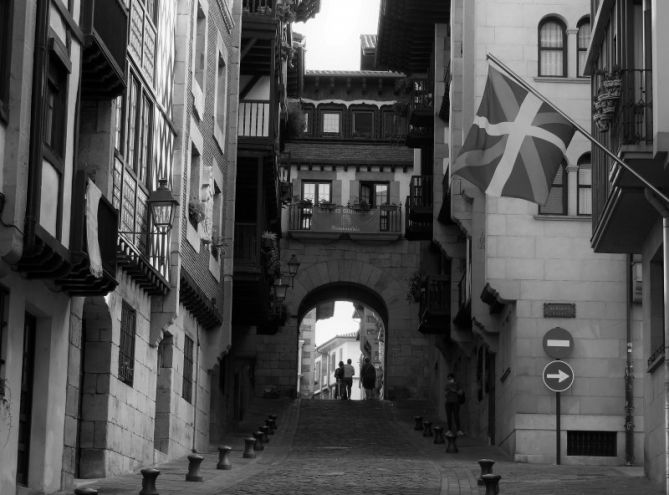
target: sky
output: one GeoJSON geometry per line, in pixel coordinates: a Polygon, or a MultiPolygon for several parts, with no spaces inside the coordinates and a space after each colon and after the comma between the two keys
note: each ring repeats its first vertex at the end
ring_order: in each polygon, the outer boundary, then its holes
{"type": "Polygon", "coordinates": [[[334,316],[328,319],[320,320],[316,321],[315,344],[316,346],[320,345],[337,335],[354,332],[359,329],[360,319],[355,320],[351,319],[354,309],[353,303],[348,301],[335,301],[334,316]]]}
{"type": "Polygon", "coordinates": [[[313,18],[304,23],[294,23],[294,31],[306,36],[306,70],[360,70],[360,34],[376,34],[377,29],[380,0],[321,0],[320,12],[313,18]]]}

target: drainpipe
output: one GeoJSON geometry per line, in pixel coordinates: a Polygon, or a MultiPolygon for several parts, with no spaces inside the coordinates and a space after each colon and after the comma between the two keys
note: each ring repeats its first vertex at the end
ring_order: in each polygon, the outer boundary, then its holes
{"type": "Polygon", "coordinates": [[[632,321],[631,319],[634,287],[633,286],[634,277],[633,276],[634,264],[632,255],[626,255],[627,261],[626,279],[627,285],[626,318],[626,356],[625,379],[625,464],[631,466],[634,462],[634,433],[633,412],[634,408],[633,385],[633,367],[632,352],[633,348],[632,335],[632,321]]]}
{"type": "Polygon", "coordinates": [[[193,417],[193,429],[192,450],[193,454],[197,452],[196,447],[196,438],[197,432],[196,428],[197,420],[197,406],[198,388],[199,366],[200,343],[200,339],[199,324],[196,324],[196,343],[195,370],[194,389],[193,406],[194,410],[193,417]]]}
{"type": "Polygon", "coordinates": [[[644,194],[647,200],[659,212],[662,217],[663,247],[662,245],[663,257],[663,287],[664,295],[663,299],[664,309],[664,419],[665,441],[665,493],[669,494],[669,384],[669,276],[669,210],[666,203],[659,199],[655,193],[646,188],[644,194]]]}

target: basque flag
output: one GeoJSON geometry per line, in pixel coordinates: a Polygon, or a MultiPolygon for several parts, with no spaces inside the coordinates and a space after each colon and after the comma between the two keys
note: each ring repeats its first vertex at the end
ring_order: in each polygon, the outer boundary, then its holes
{"type": "Polygon", "coordinates": [[[546,203],[551,185],[564,158],[565,151],[577,129],[551,106],[493,67],[489,66],[488,77],[479,109],[463,146],[453,165],[453,173],[470,181],[488,195],[514,197],[541,204],[546,203]]]}

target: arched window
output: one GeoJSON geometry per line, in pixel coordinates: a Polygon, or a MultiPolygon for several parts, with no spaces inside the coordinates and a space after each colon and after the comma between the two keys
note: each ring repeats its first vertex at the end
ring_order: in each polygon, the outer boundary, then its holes
{"type": "Polygon", "coordinates": [[[539,54],[539,67],[538,76],[544,76],[565,77],[567,74],[567,48],[566,29],[564,23],[556,18],[547,18],[542,21],[539,26],[539,40],[538,44],[539,54]]]}
{"type": "Polygon", "coordinates": [[[545,215],[567,215],[567,176],[564,162],[560,167],[552,183],[548,198],[545,204],[539,206],[539,213],[545,215]]]}
{"type": "Polygon", "coordinates": [[[577,73],[578,77],[584,77],[585,64],[591,35],[591,26],[589,17],[585,17],[580,20],[577,26],[578,30],[577,37],[577,73]]]}
{"type": "Polygon", "coordinates": [[[577,186],[577,211],[578,215],[592,215],[592,176],[591,157],[590,153],[585,153],[578,159],[577,186]]]}

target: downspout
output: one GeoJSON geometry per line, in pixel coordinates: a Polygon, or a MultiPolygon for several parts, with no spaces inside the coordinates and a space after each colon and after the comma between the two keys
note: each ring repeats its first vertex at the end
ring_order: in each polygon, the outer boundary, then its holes
{"type": "Polygon", "coordinates": [[[192,450],[193,454],[197,452],[196,447],[196,438],[197,432],[196,428],[197,422],[197,406],[198,388],[199,366],[200,343],[200,339],[199,324],[196,324],[196,344],[195,369],[194,390],[193,407],[194,411],[193,416],[193,429],[192,450]]]}
{"type": "Polygon", "coordinates": [[[632,255],[628,254],[626,257],[627,264],[626,275],[627,291],[626,306],[626,356],[625,379],[625,464],[630,467],[634,462],[634,431],[633,412],[634,408],[633,385],[633,364],[632,353],[633,349],[632,332],[632,309],[634,286],[633,288],[634,279],[633,274],[634,264],[632,255]]]}
{"type": "Polygon", "coordinates": [[[669,342],[669,212],[668,205],[657,197],[657,195],[649,189],[645,187],[644,194],[648,202],[659,212],[662,217],[662,232],[663,274],[664,334],[664,420],[665,445],[664,447],[665,463],[665,493],[669,494],[669,358],[669,350],[668,346],[669,342]]]}

